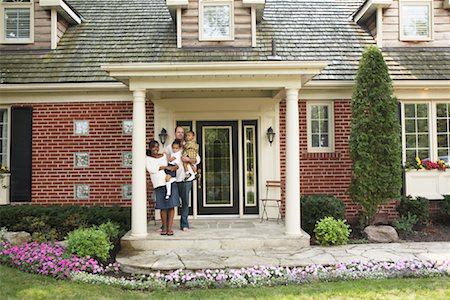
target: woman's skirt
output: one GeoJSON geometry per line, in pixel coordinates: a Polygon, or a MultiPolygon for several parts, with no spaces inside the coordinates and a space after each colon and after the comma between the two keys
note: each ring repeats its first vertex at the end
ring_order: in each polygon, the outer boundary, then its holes
{"type": "Polygon", "coordinates": [[[155,209],[166,209],[170,208],[179,207],[180,205],[180,200],[178,188],[176,182],[173,182],[171,188],[172,189],[170,198],[166,200],[165,198],[166,194],[166,187],[164,186],[159,187],[154,190],[156,205],[155,209]]]}

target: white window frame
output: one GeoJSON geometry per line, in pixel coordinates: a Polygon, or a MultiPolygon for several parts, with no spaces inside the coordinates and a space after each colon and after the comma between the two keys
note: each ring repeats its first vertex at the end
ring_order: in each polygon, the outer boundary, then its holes
{"type": "Polygon", "coordinates": [[[432,41],[434,36],[434,9],[432,0],[399,0],[399,39],[402,41],[432,41]],[[426,5],[429,7],[428,26],[428,37],[418,36],[410,36],[404,35],[403,30],[403,24],[404,20],[403,13],[403,7],[410,5],[426,5]]]}
{"type": "MultiPolygon", "coordinates": [[[[436,162],[438,158],[437,133],[437,104],[441,103],[449,103],[449,100],[431,100],[427,101],[421,100],[412,100],[408,101],[406,100],[402,100],[401,103],[402,140],[402,161],[404,166],[406,163],[406,138],[405,115],[405,104],[428,104],[428,112],[429,116],[428,120],[429,136],[430,161],[436,162]]],[[[422,160],[426,158],[421,157],[422,160]]]]}
{"type": "Polygon", "coordinates": [[[0,0],[0,42],[3,44],[27,44],[34,43],[34,1],[30,0],[30,2],[5,2],[2,0],[0,0]],[[5,36],[5,10],[10,8],[28,8],[30,11],[30,34],[29,38],[9,38],[5,36]]]}
{"type": "Polygon", "coordinates": [[[226,0],[201,0],[199,3],[199,41],[234,41],[234,1],[226,0]],[[228,5],[230,8],[230,35],[227,37],[205,37],[203,33],[203,11],[205,6],[217,6],[219,5],[228,5]]]}
{"type": "Polygon", "coordinates": [[[335,143],[334,112],[334,101],[308,101],[306,106],[307,114],[307,149],[309,153],[331,153],[335,151],[334,147],[335,143]],[[328,106],[328,127],[329,147],[312,147],[311,143],[312,141],[312,137],[311,114],[311,107],[316,105],[324,106],[328,106]]]}

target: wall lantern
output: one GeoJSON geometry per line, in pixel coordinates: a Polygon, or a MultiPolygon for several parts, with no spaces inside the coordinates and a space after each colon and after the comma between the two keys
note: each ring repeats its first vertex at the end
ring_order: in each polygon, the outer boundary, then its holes
{"type": "Polygon", "coordinates": [[[167,132],[165,128],[162,128],[162,129],[158,136],[159,136],[160,141],[164,147],[164,145],[168,136],[167,132]]]}
{"type": "Polygon", "coordinates": [[[267,130],[267,137],[270,144],[271,145],[272,145],[276,133],[273,131],[272,127],[269,127],[267,130]]]}

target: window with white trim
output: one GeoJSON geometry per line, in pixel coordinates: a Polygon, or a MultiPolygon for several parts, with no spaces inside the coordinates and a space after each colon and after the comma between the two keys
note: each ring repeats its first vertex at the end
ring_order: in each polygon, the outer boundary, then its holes
{"type": "Polygon", "coordinates": [[[334,152],[334,119],[333,102],[307,102],[307,132],[308,152],[334,152]]]}
{"type": "Polygon", "coordinates": [[[0,150],[1,166],[4,166],[8,167],[9,165],[8,155],[9,143],[9,123],[8,119],[9,111],[7,108],[0,108],[0,150]]]}
{"type": "Polygon", "coordinates": [[[234,1],[224,0],[201,0],[199,8],[199,39],[202,41],[215,41],[234,40],[234,1]]]}
{"type": "Polygon", "coordinates": [[[432,1],[415,1],[412,0],[408,1],[401,1],[400,4],[400,40],[411,41],[424,41],[432,39],[433,8],[432,1]]]}
{"type": "Polygon", "coordinates": [[[450,102],[430,101],[423,101],[419,102],[402,102],[402,129],[403,135],[402,139],[403,147],[403,159],[404,163],[414,164],[417,157],[423,160],[429,160],[433,161],[444,160],[447,164],[450,163],[450,102]]]}
{"type": "Polygon", "coordinates": [[[0,18],[1,42],[4,43],[18,44],[25,43],[33,43],[34,39],[34,17],[33,0],[1,0],[0,18]]]}

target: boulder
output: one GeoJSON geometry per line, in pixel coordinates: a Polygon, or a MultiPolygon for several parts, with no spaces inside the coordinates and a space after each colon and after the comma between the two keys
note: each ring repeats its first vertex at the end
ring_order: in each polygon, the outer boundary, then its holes
{"type": "Polygon", "coordinates": [[[19,231],[21,232],[6,232],[4,236],[4,240],[8,242],[13,245],[18,245],[31,240],[31,234],[28,234],[30,233],[23,231],[19,231]]]}
{"type": "Polygon", "coordinates": [[[367,236],[367,238],[369,242],[381,243],[388,243],[395,242],[399,240],[398,234],[395,229],[391,226],[382,225],[380,226],[372,226],[365,227],[364,232],[367,236]]]}

